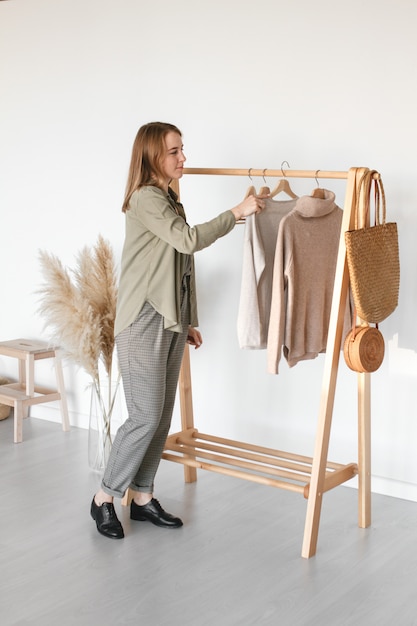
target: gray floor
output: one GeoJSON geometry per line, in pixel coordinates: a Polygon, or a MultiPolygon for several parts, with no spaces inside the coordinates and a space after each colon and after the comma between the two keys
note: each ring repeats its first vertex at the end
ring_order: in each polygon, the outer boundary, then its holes
{"type": "Polygon", "coordinates": [[[159,626],[258,626],[387,625],[417,626],[417,503],[373,495],[373,526],[365,531],[357,527],[356,491],[342,486],[325,495],[317,555],[309,560],[300,558],[306,503],[299,495],[201,471],[196,484],[184,485],[182,467],[163,460],[158,477],[156,495],[166,509],[182,516],[185,525],[179,530],[159,529],[148,523],[130,522],[127,508],[116,505],[125,528],[126,538],[117,542],[99,536],[89,515],[90,501],[100,478],[87,467],[87,431],[73,428],[70,433],[63,433],[59,425],[36,419],[24,421],[24,443],[12,444],[12,418],[0,422],[1,486],[2,496],[0,554],[1,562],[0,625],[85,626],[128,624],[159,626]]]}

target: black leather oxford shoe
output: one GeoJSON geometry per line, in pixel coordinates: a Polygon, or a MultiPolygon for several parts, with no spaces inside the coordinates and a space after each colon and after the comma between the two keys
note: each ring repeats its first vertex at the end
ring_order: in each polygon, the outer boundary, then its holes
{"type": "Polygon", "coordinates": [[[130,519],[138,521],[149,521],[155,525],[160,527],[171,528],[176,528],[180,527],[184,524],[181,519],[166,512],[155,498],[152,498],[150,502],[142,506],[138,505],[133,501],[131,502],[130,519]]]}
{"type": "Polygon", "coordinates": [[[98,506],[93,498],[91,506],[91,516],[96,522],[98,532],[109,538],[120,539],[124,537],[124,532],[121,524],[117,517],[113,503],[104,503],[100,506],[98,506]]]}

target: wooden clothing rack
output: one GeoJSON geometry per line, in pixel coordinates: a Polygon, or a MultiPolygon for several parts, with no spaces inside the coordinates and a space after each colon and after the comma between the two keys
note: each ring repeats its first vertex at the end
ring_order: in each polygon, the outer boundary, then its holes
{"type": "MultiPolygon", "coordinates": [[[[347,265],[344,232],[354,228],[358,182],[368,168],[351,168],[348,172],[332,171],[263,170],[250,169],[251,176],[307,178],[347,179],[345,200],[335,276],[315,444],[313,458],[200,433],[194,426],[190,359],[188,345],[185,350],[179,380],[179,390],[182,431],[168,436],[163,458],[170,461],[183,464],[186,483],[197,480],[197,469],[204,469],[299,493],[308,499],[302,548],[302,557],[307,558],[314,556],[316,552],[323,494],[328,491],[358,475],[358,525],[363,529],[371,524],[370,457],[370,374],[358,374],[358,462],[343,464],[328,461],[328,452],[337,375],[342,342],[344,312],[349,289],[349,278],[347,265]]],[[[248,176],[248,169],[185,168],[184,175],[248,176]]],[[[179,195],[179,186],[175,180],[173,188],[179,195]]],[[[123,499],[125,504],[131,499],[128,492],[123,499]]],[[[363,201],[358,207],[363,211],[363,201]]]]}

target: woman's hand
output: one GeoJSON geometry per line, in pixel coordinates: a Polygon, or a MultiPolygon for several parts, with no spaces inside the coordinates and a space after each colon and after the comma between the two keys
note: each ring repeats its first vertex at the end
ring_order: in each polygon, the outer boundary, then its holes
{"type": "Polygon", "coordinates": [[[263,199],[268,196],[258,196],[250,195],[241,202],[240,204],[233,208],[231,210],[235,217],[236,221],[237,221],[254,213],[258,213],[265,208],[265,200],[263,199]]]}
{"type": "Polygon", "coordinates": [[[201,346],[203,342],[201,334],[197,329],[191,326],[189,326],[188,330],[188,334],[186,342],[190,345],[194,346],[196,350],[197,349],[201,346]]]}

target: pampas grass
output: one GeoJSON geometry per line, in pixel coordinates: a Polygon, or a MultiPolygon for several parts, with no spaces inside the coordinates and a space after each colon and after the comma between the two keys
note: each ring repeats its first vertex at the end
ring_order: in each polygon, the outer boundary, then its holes
{"type": "MultiPolygon", "coordinates": [[[[85,247],[76,255],[76,264],[73,270],[66,269],[56,255],[40,250],[39,255],[44,281],[43,286],[38,290],[41,302],[38,310],[45,320],[44,327],[49,329],[51,342],[61,347],[67,357],[83,368],[91,376],[101,418],[94,427],[90,427],[91,445],[89,442],[89,461],[92,468],[101,470],[105,467],[111,446],[111,419],[120,378],[119,372],[115,385],[112,385],[112,375],[114,348],[114,325],[117,295],[117,277],[113,252],[108,242],[99,235],[96,245],[91,248],[85,247]],[[106,385],[108,393],[103,395],[100,371],[104,368],[107,378],[106,385]]],[[[93,394],[91,400],[90,419],[99,417],[92,415],[93,394]]]]}
{"type": "Polygon", "coordinates": [[[44,284],[38,292],[41,296],[39,312],[45,319],[44,327],[49,329],[51,340],[62,348],[67,356],[90,374],[96,384],[100,385],[99,363],[101,361],[109,379],[111,378],[114,349],[114,324],[117,295],[117,277],[113,252],[108,242],[100,234],[96,244],[91,248],[85,247],[77,254],[75,270],[68,270],[55,255],[41,250],[39,256],[44,280],[44,284]]]}

